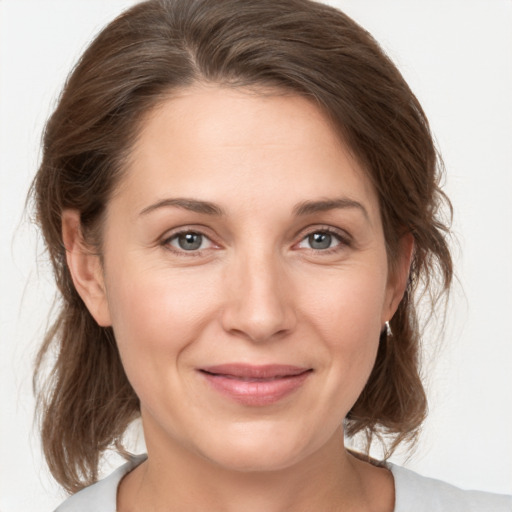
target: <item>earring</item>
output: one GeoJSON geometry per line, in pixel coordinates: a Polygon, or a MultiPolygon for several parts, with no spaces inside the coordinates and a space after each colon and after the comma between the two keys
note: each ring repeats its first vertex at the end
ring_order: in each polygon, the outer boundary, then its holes
{"type": "Polygon", "coordinates": [[[385,324],[386,333],[387,337],[389,337],[393,335],[393,333],[391,329],[389,321],[386,321],[385,324]]]}

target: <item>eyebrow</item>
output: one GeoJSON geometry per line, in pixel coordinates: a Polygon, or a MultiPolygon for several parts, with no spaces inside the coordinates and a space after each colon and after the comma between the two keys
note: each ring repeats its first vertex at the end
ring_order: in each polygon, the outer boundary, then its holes
{"type": "Polygon", "coordinates": [[[361,211],[367,220],[369,220],[369,215],[367,210],[360,202],[347,198],[335,198],[333,199],[327,199],[315,201],[304,201],[295,206],[294,213],[297,216],[301,216],[337,209],[357,209],[361,211]]]}
{"type": "MultiPolygon", "coordinates": [[[[211,202],[187,198],[168,198],[157,202],[143,209],[140,213],[141,217],[161,208],[175,207],[202,214],[218,216],[226,215],[224,210],[216,204],[211,202]]],[[[298,204],[294,207],[293,212],[295,216],[303,216],[335,209],[349,209],[353,208],[358,209],[362,212],[365,218],[369,220],[369,216],[365,207],[360,203],[354,200],[347,198],[335,198],[333,199],[327,199],[312,201],[305,201],[298,204]]]]}
{"type": "Polygon", "coordinates": [[[168,199],[164,199],[145,208],[140,213],[140,215],[146,215],[160,208],[175,207],[198,213],[202,214],[220,216],[224,215],[224,211],[217,205],[211,202],[186,198],[170,198],[168,199]]]}

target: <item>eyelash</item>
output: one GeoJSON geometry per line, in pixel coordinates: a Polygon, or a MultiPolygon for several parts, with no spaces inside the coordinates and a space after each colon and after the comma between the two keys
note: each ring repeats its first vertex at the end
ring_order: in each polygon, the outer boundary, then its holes
{"type": "Polygon", "coordinates": [[[309,237],[316,234],[326,234],[331,236],[337,240],[338,244],[333,247],[322,249],[307,248],[306,250],[312,251],[317,254],[326,255],[330,255],[352,246],[352,240],[349,234],[345,232],[330,226],[320,226],[313,229],[309,229],[301,234],[300,240],[295,246],[305,241],[309,237]]]}
{"type": "MultiPolygon", "coordinates": [[[[334,246],[325,249],[305,248],[307,250],[318,254],[327,255],[335,253],[348,247],[352,247],[352,241],[349,234],[329,226],[320,226],[313,229],[304,230],[300,235],[300,240],[292,246],[295,247],[304,242],[309,237],[316,234],[326,234],[333,237],[337,240],[338,244],[334,246]]],[[[162,240],[161,245],[170,251],[180,256],[191,257],[196,257],[203,256],[205,250],[212,248],[210,247],[204,249],[194,250],[179,249],[171,245],[172,241],[176,240],[181,236],[192,234],[200,236],[204,239],[208,240],[215,248],[216,244],[211,238],[200,229],[184,228],[167,236],[162,240]]]]}
{"type": "Polygon", "coordinates": [[[178,239],[181,236],[192,234],[197,235],[202,237],[202,243],[205,239],[209,241],[212,246],[216,245],[211,238],[200,229],[188,228],[182,228],[167,236],[162,240],[161,245],[167,250],[179,256],[191,257],[195,257],[202,256],[205,250],[208,250],[209,248],[205,249],[193,250],[180,249],[172,246],[171,242],[178,239]]]}

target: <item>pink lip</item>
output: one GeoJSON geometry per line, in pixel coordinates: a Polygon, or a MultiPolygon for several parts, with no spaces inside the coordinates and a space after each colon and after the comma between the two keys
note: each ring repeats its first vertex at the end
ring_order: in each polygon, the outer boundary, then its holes
{"type": "Polygon", "coordinates": [[[245,405],[258,406],[269,405],[275,403],[299,388],[311,373],[313,369],[288,365],[266,365],[258,366],[234,363],[200,368],[200,372],[214,389],[245,405]]]}

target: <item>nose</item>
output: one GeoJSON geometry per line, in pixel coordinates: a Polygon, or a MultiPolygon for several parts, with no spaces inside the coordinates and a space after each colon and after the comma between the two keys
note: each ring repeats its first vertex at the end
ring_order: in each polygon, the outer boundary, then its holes
{"type": "Polygon", "coordinates": [[[291,332],[296,324],[296,316],[293,301],[293,288],[277,258],[270,255],[258,255],[252,254],[239,258],[229,270],[229,274],[225,281],[227,299],[222,314],[222,320],[223,328],[232,334],[248,339],[253,342],[261,342],[282,337],[291,332]]]}

